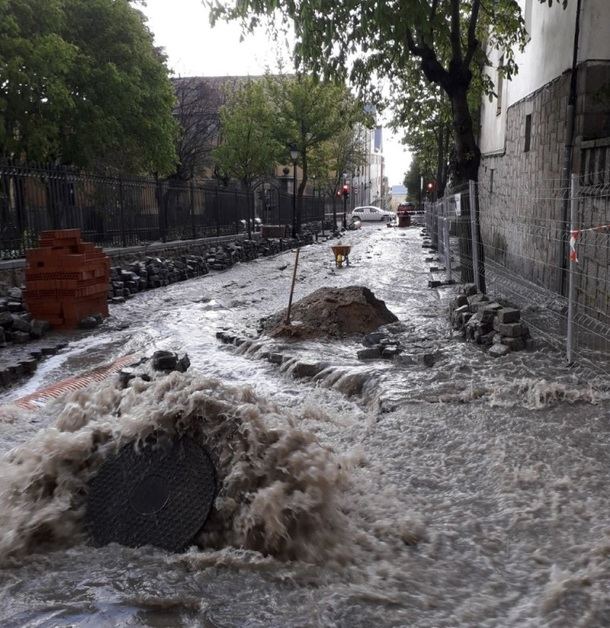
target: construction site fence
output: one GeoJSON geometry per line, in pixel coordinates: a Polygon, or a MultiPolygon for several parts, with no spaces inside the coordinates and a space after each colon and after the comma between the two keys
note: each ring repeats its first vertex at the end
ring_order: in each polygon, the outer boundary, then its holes
{"type": "Polygon", "coordinates": [[[428,233],[444,267],[447,281],[472,282],[494,298],[502,298],[520,308],[533,333],[564,353],[568,364],[579,364],[605,374],[610,374],[610,184],[605,176],[573,175],[569,181],[542,180],[533,188],[515,183],[509,194],[494,190],[488,184],[473,182],[449,191],[441,200],[426,204],[425,219],[428,233]]]}

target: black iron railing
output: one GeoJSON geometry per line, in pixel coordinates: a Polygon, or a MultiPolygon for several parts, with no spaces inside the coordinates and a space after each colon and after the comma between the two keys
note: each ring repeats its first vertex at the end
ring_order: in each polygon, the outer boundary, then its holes
{"type": "MultiPolygon", "coordinates": [[[[87,173],[64,167],[0,164],[0,260],[23,257],[25,249],[36,246],[39,232],[52,229],[80,228],[85,239],[104,247],[124,247],[156,241],[167,241],[236,234],[247,231],[248,212],[252,225],[256,216],[265,224],[292,225],[293,197],[270,184],[265,190],[254,190],[248,203],[247,192],[237,187],[225,186],[215,179],[180,182],[172,180],[141,177],[106,176],[87,173]]],[[[302,200],[301,221],[303,225],[320,222],[323,214],[332,214],[332,201],[319,196],[305,196],[302,200]]]]}

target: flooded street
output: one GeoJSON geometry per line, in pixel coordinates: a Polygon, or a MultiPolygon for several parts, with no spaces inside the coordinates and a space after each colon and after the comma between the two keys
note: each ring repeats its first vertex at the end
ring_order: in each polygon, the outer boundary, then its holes
{"type": "Polygon", "coordinates": [[[408,360],[359,362],[360,339],[330,341],[261,339],[238,347],[220,343],[215,335],[222,330],[255,339],[260,318],[286,307],[295,253],[288,252],[135,296],[124,304],[111,306],[111,316],[94,334],[76,339],[62,352],[46,360],[29,381],[0,395],[7,414],[0,421],[1,478],[0,617],[1,626],[448,626],[610,626],[610,512],[608,456],[610,441],[610,393],[608,378],[567,368],[562,356],[543,345],[496,360],[451,332],[446,307],[456,288],[430,289],[418,228],[402,230],[370,225],[342,239],[353,247],[348,268],[335,269],[328,242],[301,249],[294,301],[323,286],[367,285],[399,318],[398,334],[408,360]],[[88,443],[83,435],[116,434],[116,415],[124,416],[125,434],[140,435],[148,422],[162,425],[163,413],[182,413],[189,422],[199,403],[234,408],[235,430],[217,447],[228,457],[227,478],[240,464],[245,473],[236,495],[247,496],[248,506],[218,504],[224,523],[184,554],[171,554],[151,548],[91,547],[82,532],[82,514],[69,511],[70,495],[78,494],[88,443]],[[18,410],[10,403],[36,390],[130,354],[149,355],[160,348],[190,355],[191,367],[186,375],[174,373],[133,390],[117,391],[114,377],[35,411],[18,410]],[[62,498],[35,492],[28,478],[53,477],[62,498]],[[316,378],[295,378],[291,372],[297,363],[325,363],[316,378]],[[271,351],[288,357],[280,366],[262,358],[271,351]],[[248,474],[268,482],[262,490],[248,474]],[[280,467],[291,480],[277,479],[280,467]]]}

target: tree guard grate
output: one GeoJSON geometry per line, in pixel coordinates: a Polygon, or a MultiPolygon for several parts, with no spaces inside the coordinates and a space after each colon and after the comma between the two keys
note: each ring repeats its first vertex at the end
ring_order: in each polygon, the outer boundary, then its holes
{"type": "Polygon", "coordinates": [[[151,545],[170,551],[180,551],[189,545],[203,526],[210,512],[215,496],[215,469],[208,453],[201,447],[188,438],[181,438],[166,446],[146,443],[136,451],[133,443],[126,445],[114,456],[105,461],[96,476],[90,480],[86,517],[86,524],[96,545],[104,545],[113,542],[132,547],[151,545]]]}

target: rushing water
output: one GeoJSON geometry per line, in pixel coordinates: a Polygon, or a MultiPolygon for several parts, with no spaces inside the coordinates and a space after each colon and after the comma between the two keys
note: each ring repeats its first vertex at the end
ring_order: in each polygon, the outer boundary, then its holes
{"type": "Polygon", "coordinates": [[[111,310],[112,316],[96,334],[73,341],[65,352],[46,361],[31,381],[0,399],[5,404],[38,388],[128,353],[148,354],[160,348],[189,353],[192,370],[119,389],[113,378],[31,413],[6,405],[0,435],[4,459],[0,464],[0,569],[2,626],[528,626],[610,626],[610,513],[608,493],[609,400],[607,379],[586,377],[565,367],[561,358],[545,347],[496,360],[452,337],[444,311],[452,289],[429,290],[417,229],[397,230],[370,226],[345,238],[353,245],[350,268],[334,269],[328,243],[302,250],[295,299],[323,286],[366,284],[401,320],[399,335],[409,357],[398,364],[357,362],[358,341],[265,342],[238,348],[219,344],[214,334],[223,328],[255,335],[258,319],[285,306],[294,256],[287,253],[141,295],[111,310]],[[90,547],[83,533],[82,520],[85,482],[108,452],[156,428],[187,433],[215,452],[221,488],[213,517],[189,552],[174,555],[150,548],[90,547]],[[290,374],[296,360],[328,363],[314,381],[296,379],[290,374]],[[278,367],[261,358],[270,349],[295,358],[278,367]],[[426,367],[418,357],[432,354],[435,365],[426,367]]]}

